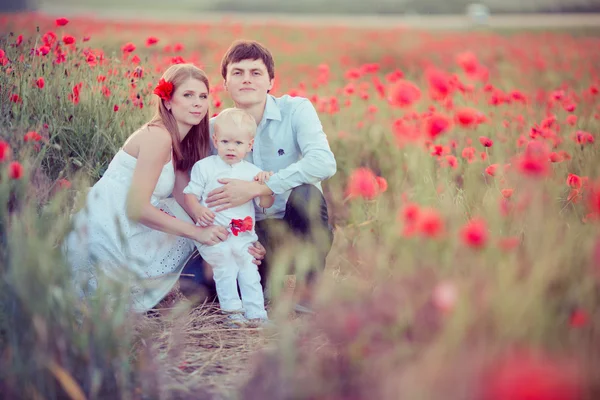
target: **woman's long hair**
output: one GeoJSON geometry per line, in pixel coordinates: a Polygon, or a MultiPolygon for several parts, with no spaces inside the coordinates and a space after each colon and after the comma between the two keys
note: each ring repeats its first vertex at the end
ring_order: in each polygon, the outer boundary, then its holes
{"type": "MultiPolygon", "coordinates": [[[[166,107],[163,100],[159,98],[156,113],[148,125],[153,125],[162,124],[168,131],[172,138],[174,162],[176,169],[186,171],[191,169],[194,163],[210,154],[209,111],[198,125],[192,126],[189,132],[181,143],[180,138],[179,131],[176,119],[166,107]]],[[[164,73],[161,78],[168,82],[173,83],[173,94],[181,84],[190,78],[196,79],[203,82],[209,91],[210,89],[208,79],[204,71],[191,64],[175,64],[168,68],[164,73]]]]}

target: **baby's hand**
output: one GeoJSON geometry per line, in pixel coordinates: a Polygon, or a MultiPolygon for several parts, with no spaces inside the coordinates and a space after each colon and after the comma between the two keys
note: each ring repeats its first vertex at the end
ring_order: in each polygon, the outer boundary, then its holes
{"type": "Polygon", "coordinates": [[[215,214],[208,208],[203,206],[199,206],[196,211],[195,215],[196,219],[196,222],[202,226],[209,226],[213,224],[215,218],[215,214]]]}
{"type": "Polygon", "coordinates": [[[274,173],[271,171],[261,171],[255,176],[254,180],[257,181],[262,184],[265,184],[274,173]]]}

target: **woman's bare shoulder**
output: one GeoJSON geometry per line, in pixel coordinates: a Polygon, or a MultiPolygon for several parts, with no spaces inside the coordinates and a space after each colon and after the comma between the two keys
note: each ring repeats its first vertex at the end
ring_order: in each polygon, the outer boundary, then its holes
{"type": "Polygon", "coordinates": [[[145,125],[133,134],[146,138],[150,138],[149,137],[163,141],[167,141],[171,142],[171,136],[169,132],[162,124],[158,123],[150,123],[145,125]]]}
{"type": "Polygon", "coordinates": [[[148,124],[143,126],[132,134],[128,138],[123,146],[123,150],[132,155],[137,157],[141,148],[144,147],[162,148],[169,153],[172,145],[171,135],[164,126],[156,124],[148,124]]]}

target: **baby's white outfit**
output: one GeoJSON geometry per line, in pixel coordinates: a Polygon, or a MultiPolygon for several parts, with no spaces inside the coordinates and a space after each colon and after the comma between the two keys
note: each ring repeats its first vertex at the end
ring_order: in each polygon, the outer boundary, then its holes
{"type": "MultiPolygon", "coordinates": [[[[238,232],[237,237],[231,232],[227,240],[212,246],[204,245],[196,242],[199,253],[213,268],[213,274],[221,309],[227,312],[245,311],[245,317],[249,319],[266,319],[267,315],[264,305],[264,297],[257,265],[253,264],[253,257],[248,253],[248,249],[258,238],[254,230],[255,222],[255,214],[254,203],[259,204],[259,198],[255,198],[254,202],[250,201],[242,205],[219,212],[212,210],[215,214],[214,224],[226,227],[230,227],[232,219],[242,220],[248,216],[252,217],[252,229],[244,232],[238,232]],[[243,300],[240,300],[237,288],[238,282],[243,300]]],[[[244,160],[231,165],[222,160],[219,156],[214,155],[205,158],[195,163],[191,171],[190,182],[182,193],[196,195],[203,206],[207,207],[205,199],[211,191],[222,186],[217,179],[228,178],[252,181],[262,169],[244,160]]]]}

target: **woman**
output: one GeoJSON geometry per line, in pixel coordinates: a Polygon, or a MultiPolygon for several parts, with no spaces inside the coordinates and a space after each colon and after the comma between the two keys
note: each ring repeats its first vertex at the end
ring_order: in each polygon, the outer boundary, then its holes
{"type": "Polygon", "coordinates": [[[222,226],[197,227],[189,216],[197,215],[194,210],[181,208],[184,204],[182,190],[189,181],[188,171],[195,162],[209,154],[208,98],[210,85],[204,72],[191,64],[178,64],[170,67],[163,75],[154,92],[160,97],[155,118],[131,135],[113,159],[104,175],[91,189],[87,196],[86,207],[73,217],[74,229],[66,239],[64,247],[68,261],[73,268],[77,284],[83,284],[82,295],[97,288],[98,283],[97,274],[101,273],[112,279],[131,283],[132,310],[143,312],[153,307],[168,293],[177,281],[185,262],[194,249],[193,240],[206,245],[213,245],[228,238],[228,230],[222,226]]]}

